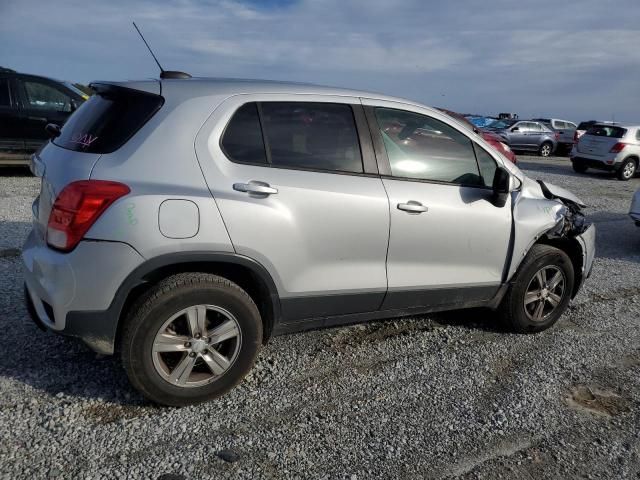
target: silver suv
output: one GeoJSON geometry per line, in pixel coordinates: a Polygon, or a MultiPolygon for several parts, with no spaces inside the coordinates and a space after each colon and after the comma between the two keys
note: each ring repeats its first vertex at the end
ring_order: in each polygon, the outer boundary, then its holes
{"type": "Polygon", "coordinates": [[[614,172],[620,180],[626,181],[634,177],[638,170],[640,159],[640,126],[623,126],[610,124],[598,123],[589,127],[585,134],[581,136],[571,152],[570,157],[574,170],[579,173],[584,173],[588,168],[592,168],[614,172]]]}
{"type": "Polygon", "coordinates": [[[488,125],[487,129],[502,137],[507,144],[514,150],[519,151],[532,151],[536,152],[543,157],[548,157],[555,152],[558,144],[559,133],[552,130],[541,122],[529,121],[505,120],[498,120],[488,125]]]}
{"type": "Polygon", "coordinates": [[[590,273],[594,254],[595,228],[584,221],[581,201],[563,189],[529,178],[454,118],[414,102],[364,92],[289,83],[194,78],[136,82],[92,84],[96,94],[76,111],[54,139],[32,158],[32,172],[42,178],[41,193],[33,205],[34,225],[22,252],[27,306],[38,325],[79,338],[104,355],[118,351],[132,384],[149,399],[167,405],[191,404],[220,396],[242,380],[252,366],[260,348],[271,336],[300,330],[460,308],[489,307],[516,332],[538,332],[555,323],[590,273]]]}

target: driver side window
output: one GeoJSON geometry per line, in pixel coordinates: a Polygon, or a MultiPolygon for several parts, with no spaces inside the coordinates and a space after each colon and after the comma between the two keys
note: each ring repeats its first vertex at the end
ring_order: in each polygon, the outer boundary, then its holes
{"type": "Polygon", "coordinates": [[[29,80],[23,82],[26,98],[27,108],[52,111],[65,112],[71,112],[71,98],[55,88],[47,84],[29,80]]]}
{"type": "Polygon", "coordinates": [[[449,125],[430,117],[407,111],[379,107],[375,109],[376,119],[381,132],[393,176],[402,178],[427,180],[462,185],[482,186],[483,182],[478,169],[471,140],[449,125]]]}

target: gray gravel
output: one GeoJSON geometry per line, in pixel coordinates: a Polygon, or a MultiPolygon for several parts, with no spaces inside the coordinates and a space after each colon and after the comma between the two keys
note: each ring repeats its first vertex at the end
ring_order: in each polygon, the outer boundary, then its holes
{"type": "Polygon", "coordinates": [[[466,311],[278,337],[264,349],[254,370],[242,385],[221,400],[197,407],[174,409],[151,407],[131,389],[117,359],[97,355],[78,342],[41,331],[28,322],[22,299],[18,250],[29,228],[31,202],[38,189],[35,179],[15,173],[0,178],[0,325],[4,333],[0,363],[0,478],[190,478],[509,478],[640,478],[640,232],[626,216],[632,192],[640,186],[640,179],[622,183],[605,174],[575,175],[567,159],[521,158],[521,166],[531,175],[570,189],[591,205],[588,217],[599,225],[598,253],[592,277],[555,328],[532,337],[499,332],[486,312],[466,311]]]}

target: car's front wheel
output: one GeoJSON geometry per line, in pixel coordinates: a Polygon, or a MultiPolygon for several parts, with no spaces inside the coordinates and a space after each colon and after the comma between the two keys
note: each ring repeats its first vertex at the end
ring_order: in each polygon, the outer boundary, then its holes
{"type": "Polygon", "coordinates": [[[548,245],[538,244],[533,246],[515,275],[511,285],[500,307],[500,313],[503,321],[511,330],[521,333],[529,333],[538,332],[550,327],[556,322],[566,309],[570,300],[574,284],[574,272],[571,260],[563,251],[548,245]]]}
{"type": "Polygon", "coordinates": [[[185,273],[170,277],[162,281],[143,296],[132,309],[125,326],[121,342],[121,351],[123,364],[131,382],[144,396],[157,403],[170,406],[183,406],[213,399],[227,392],[240,382],[252,367],[262,342],[262,323],[257,307],[249,295],[237,285],[222,277],[201,273],[185,273]]]}

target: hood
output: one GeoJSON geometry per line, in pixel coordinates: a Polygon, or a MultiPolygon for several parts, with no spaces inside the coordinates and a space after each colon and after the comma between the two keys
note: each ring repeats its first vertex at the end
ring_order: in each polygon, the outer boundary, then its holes
{"type": "Polygon", "coordinates": [[[586,207],[585,203],[575,195],[569,191],[561,187],[539,180],[538,181],[545,197],[550,198],[555,198],[573,203],[582,208],[586,207]]]}

